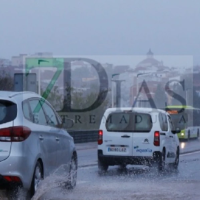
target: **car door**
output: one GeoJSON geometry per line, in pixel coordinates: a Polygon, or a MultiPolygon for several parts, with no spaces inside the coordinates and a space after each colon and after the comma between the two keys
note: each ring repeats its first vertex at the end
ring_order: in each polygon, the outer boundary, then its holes
{"type": "MultiPolygon", "coordinates": [[[[161,113],[160,112],[158,116],[161,130],[160,133],[160,139],[162,148],[165,148],[165,159],[167,163],[170,163],[171,161],[171,155],[170,157],[172,150],[172,138],[170,133],[171,133],[169,126],[168,119],[166,115],[167,114],[161,113]]],[[[161,150],[162,152],[162,149],[161,150]]]]}
{"type": "Polygon", "coordinates": [[[154,137],[154,130],[152,130],[153,126],[153,124],[152,122],[154,121],[151,114],[147,113],[138,112],[134,114],[133,122],[131,123],[135,124],[134,127],[132,139],[133,147],[133,151],[132,155],[138,157],[148,156],[152,156],[153,152],[153,148],[152,148],[154,137]]]}
{"type": "Polygon", "coordinates": [[[102,128],[103,136],[103,145],[102,143],[103,149],[103,153],[104,155],[123,156],[132,156],[132,132],[127,130],[127,126],[128,126],[131,119],[130,116],[132,115],[129,113],[124,112],[119,111],[121,112],[113,112],[109,114],[106,118],[106,124],[102,123],[101,130],[102,128]]]}
{"type": "Polygon", "coordinates": [[[43,106],[47,120],[47,124],[51,127],[50,131],[54,138],[56,146],[56,162],[55,169],[64,164],[65,164],[69,163],[70,157],[70,152],[69,139],[65,133],[65,131],[61,129],[62,124],[61,123],[56,114],[56,113],[48,102],[44,102],[43,105],[43,106]]]}
{"type": "Polygon", "coordinates": [[[33,122],[34,124],[32,128],[34,133],[38,139],[39,143],[40,153],[44,166],[44,170],[46,175],[50,174],[55,168],[56,164],[56,153],[57,145],[54,134],[53,133],[51,130],[51,127],[48,126],[47,120],[44,112],[43,107],[39,98],[36,98],[29,100],[30,110],[31,108],[31,113],[33,117],[33,122]]]}

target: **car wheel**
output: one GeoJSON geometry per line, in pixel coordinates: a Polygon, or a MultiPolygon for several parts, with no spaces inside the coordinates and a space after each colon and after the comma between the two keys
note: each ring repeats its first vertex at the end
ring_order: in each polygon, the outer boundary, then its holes
{"type": "Polygon", "coordinates": [[[161,154],[160,152],[160,155],[158,163],[158,170],[160,171],[164,171],[165,169],[165,152],[164,148],[161,154]]]}
{"type": "Polygon", "coordinates": [[[199,137],[199,130],[198,128],[197,135],[197,140],[199,137]]]}
{"type": "Polygon", "coordinates": [[[174,169],[178,169],[179,161],[179,148],[177,148],[176,156],[175,160],[174,165],[173,164],[174,169]]]}
{"type": "Polygon", "coordinates": [[[108,169],[108,164],[105,163],[99,160],[98,161],[98,168],[99,172],[106,172],[108,169]]]}
{"type": "Polygon", "coordinates": [[[74,154],[72,157],[70,164],[69,177],[68,175],[67,187],[68,189],[72,189],[76,186],[77,178],[77,169],[78,167],[77,156],[74,154]]]}
{"type": "Polygon", "coordinates": [[[33,177],[31,187],[31,196],[33,196],[37,190],[40,183],[43,177],[43,172],[41,163],[38,161],[37,162],[35,168],[33,177]]]}

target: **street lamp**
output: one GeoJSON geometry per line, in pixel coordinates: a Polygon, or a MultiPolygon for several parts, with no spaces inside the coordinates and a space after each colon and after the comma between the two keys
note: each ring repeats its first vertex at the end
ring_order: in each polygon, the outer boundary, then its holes
{"type": "MultiPolygon", "coordinates": [[[[126,80],[111,80],[111,81],[116,83],[116,97],[117,97],[116,101],[116,105],[117,107],[121,107],[121,83],[126,80]]],[[[112,107],[114,107],[114,94],[113,83],[112,86],[112,107]]],[[[112,78],[117,75],[120,75],[118,74],[112,74],[112,78]]]]}
{"type": "Polygon", "coordinates": [[[112,96],[112,107],[114,107],[114,89],[112,81],[113,83],[113,77],[119,75],[118,73],[114,73],[116,74],[112,74],[111,85],[112,83],[112,94],[111,92],[112,96]]]}

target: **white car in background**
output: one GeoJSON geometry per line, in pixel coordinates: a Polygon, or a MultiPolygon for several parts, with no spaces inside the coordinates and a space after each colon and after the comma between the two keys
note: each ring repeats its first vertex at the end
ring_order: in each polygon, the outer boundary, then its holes
{"type": "Polygon", "coordinates": [[[179,160],[179,140],[176,133],[180,130],[174,131],[172,122],[168,113],[162,110],[147,108],[109,108],[105,112],[100,125],[98,140],[98,165],[99,171],[106,171],[110,165],[120,165],[124,167],[129,164],[138,165],[146,165],[150,166],[156,163],[159,170],[162,171],[165,169],[166,164],[171,164],[176,169],[178,168],[179,160]]]}

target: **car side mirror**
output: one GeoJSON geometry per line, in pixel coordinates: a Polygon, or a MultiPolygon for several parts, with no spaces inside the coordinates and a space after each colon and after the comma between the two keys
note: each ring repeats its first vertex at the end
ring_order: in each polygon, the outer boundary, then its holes
{"type": "Polygon", "coordinates": [[[68,119],[64,118],[62,122],[62,126],[65,130],[66,129],[73,127],[74,123],[75,122],[71,119],[67,118],[68,119]]]}
{"type": "Polygon", "coordinates": [[[177,129],[172,131],[173,134],[177,134],[181,132],[180,128],[175,128],[177,129]]]}

